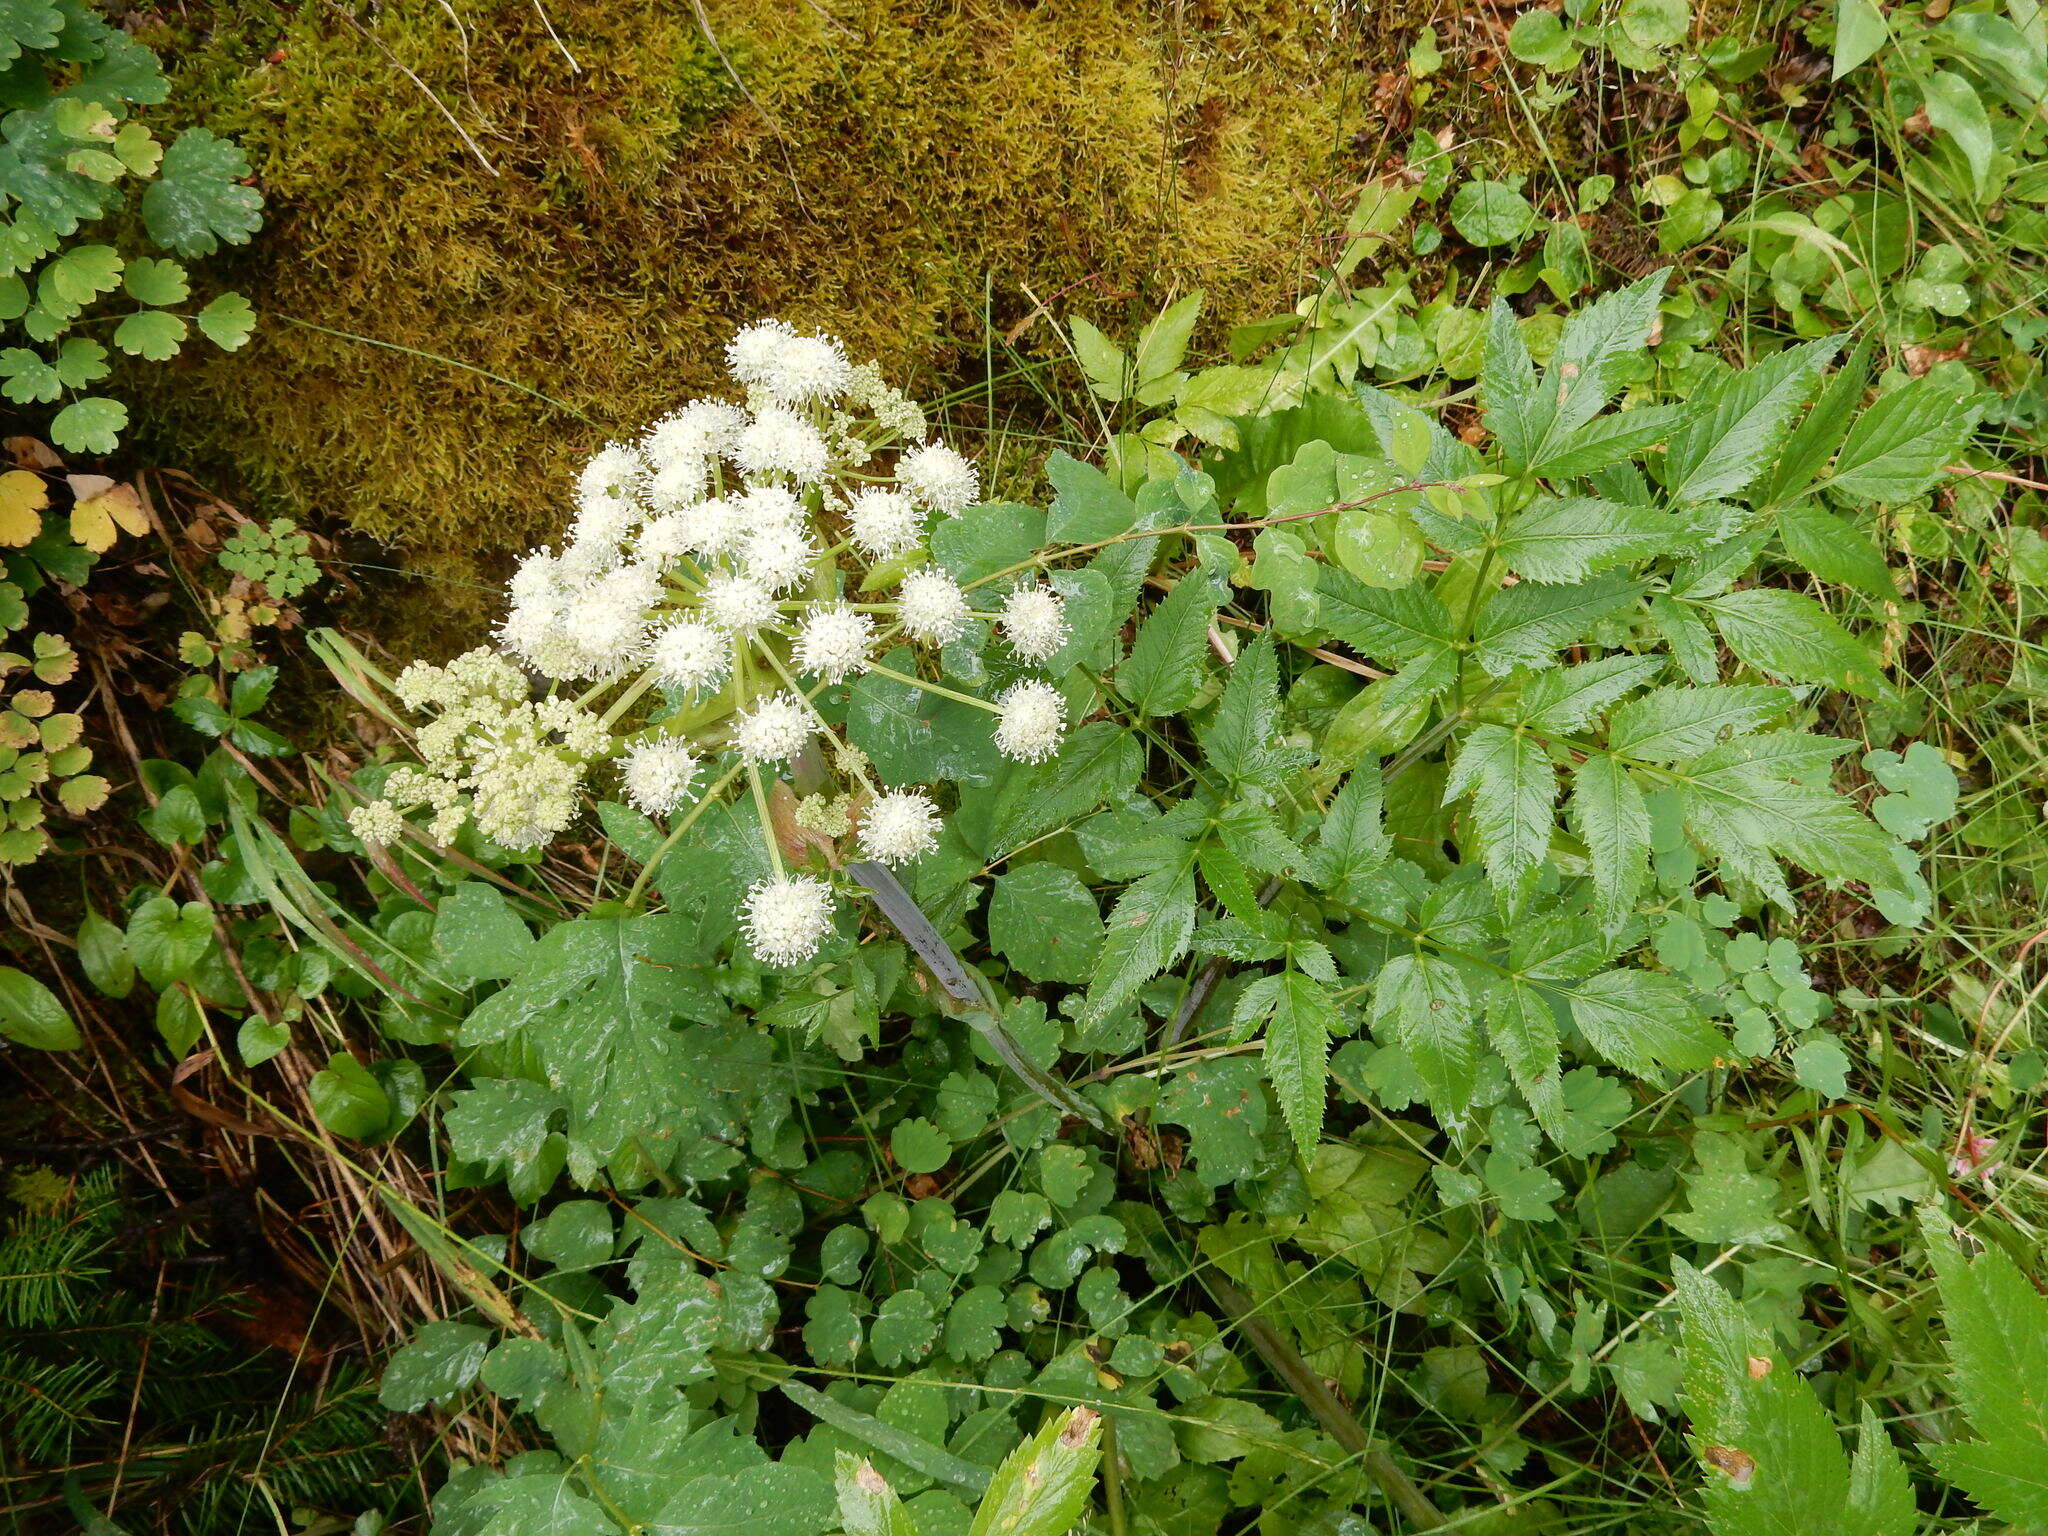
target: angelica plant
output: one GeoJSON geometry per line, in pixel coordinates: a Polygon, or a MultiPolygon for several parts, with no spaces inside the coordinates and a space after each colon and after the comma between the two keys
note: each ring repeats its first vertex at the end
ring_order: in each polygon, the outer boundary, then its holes
{"type": "Polygon", "coordinates": [[[727,367],[745,403],[699,398],[652,425],[637,442],[606,445],[581,471],[566,541],[527,554],[511,579],[495,648],[477,649],[444,666],[414,662],[395,681],[401,704],[434,717],[417,734],[421,765],[397,770],[349,822],[364,842],[392,844],[423,814],[426,836],[447,843],[466,825],[507,850],[536,850],[569,829],[595,776],[611,775],[625,801],[646,816],[678,818],[678,832],[724,796],[753,804],[773,872],[746,892],[742,924],[757,958],[782,967],[808,960],[831,930],[834,901],[827,877],[789,870],[769,812],[769,782],[803,762],[815,805],[840,807],[861,858],[900,867],[938,846],[941,810],[925,786],[884,782],[820,696],[868,673],[985,713],[996,751],[1019,762],[1042,763],[1057,753],[1065,730],[1065,698],[1044,676],[1014,675],[994,698],[882,660],[906,642],[931,661],[978,621],[995,626],[1019,675],[1051,664],[1072,634],[1063,595],[1024,576],[982,600],[929,556],[927,532],[977,502],[981,482],[974,462],[929,434],[923,411],[868,366],[852,366],[838,340],[769,320],[741,329],[727,348],[727,367]]]}

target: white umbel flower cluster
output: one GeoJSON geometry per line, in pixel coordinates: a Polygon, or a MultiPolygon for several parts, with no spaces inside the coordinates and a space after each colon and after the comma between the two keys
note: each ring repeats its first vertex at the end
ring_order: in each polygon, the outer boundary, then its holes
{"type": "Polygon", "coordinates": [[[1062,648],[1070,632],[1063,599],[1048,587],[1039,586],[1011,592],[1004,601],[1001,620],[1002,633],[1018,656],[1028,661],[1039,663],[1047,661],[1062,648]]]}
{"type": "Polygon", "coordinates": [[[760,881],[747,892],[741,921],[754,951],[764,961],[775,966],[792,966],[812,957],[831,928],[833,904],[830,888],[823,880],[801,874],[760,881]]]}
{"type": "Polygon", "coordinates": [[[864,856],[891,867],[909,862],[936,847],[941,825],[938,809],[929,797],[916,791],[894,791],[878,796],[863,812],[860,830],[860,848],[864,856]]]}
{"type": "MultiPolygon", "coordinates": [[[[496,651],[474,651],[443,667],[408,667],[395,688],[405,706],[434,717],[417,732],[421,764],[391,772],[379,797],[351,813],[350,824],[364,841],[391,845],[416,830],[445,841],[467,826],[508,849],[537,849],[567,828],[579,811],[592,765],[608,762],[620,795],[643,815],[688,820],[710,800],[738,794],[769,813],[771,780],[790,763],[806,783],[804,805],[841,809],[802,823],[811,839],[853,843],[838,856],[901,866],[936,848],[943,827],[939,805],[922,789],[877,785],[865,755],[831,722],[854,714],[827,689],[925,690],[986,709],[997,748],[1017,761],[1042,762],[1058,750],[1065,712],[1059,693],[1044,681],[1015,682],[999,702],[932,679],[962,675],[936,649],[969,639],[976,619],[992,619],[1016,659],[1040,665],[1058,653],[1070,632],[1062,598],[1044,585],[1009,593],[997,614],[976,614],[969,592],[931,559],[924,542],[932,523],[964,513],[982,494],[975,463],[933,436],[923,412],[868,365],[852,365],[839,341],[769,318],[743,328],[726,348],[729,370],[745,401],[694,399],[656,422],[636,441],[606,444],[577,475],[565,542],[527,555],[510,581],[496,651]]],[[[777,873],[748,892],[741,920],[754,953],[771,965],[798,965],[833,931],[833,888],[818,874],[782,870],[783,845],[765,824],[762,840],[777,873]]]]}

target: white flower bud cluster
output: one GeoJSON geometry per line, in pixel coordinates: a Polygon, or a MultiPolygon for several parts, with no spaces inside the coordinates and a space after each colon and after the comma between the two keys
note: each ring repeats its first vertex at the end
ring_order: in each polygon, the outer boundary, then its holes
{"type": "MultiPolygon", "coordinates": [[[[968,592],[925,554],[928,525],[967,510],[982,494],[977,466],[931,434],[923,412],[869,365],[851,365],[839,341],[771,319],[743,328],[727,347],[727,366],[746,403],[696,399],[653,425],[636,442],[608,444],[580,472],[566,541],[526,556],[510,582],[497,653],[477,650],[443,667],[411,666],[395,685],[403,704],[436,715],[418,734],[422,766],[392,773],[384,796],[350,815],[364,840],[387,844],[405,835],[409,810],[430,812],[429,835],[445,841],[471,820],[483,835],[510,849],[537,848],[571,824],[590,764],[612,759],[621,796],[647,816],[689,815],[695,798],[762,776],[807,752],[842,780],[845,828],[863,858],[900,866],[938,845],[939,807],[921,790],[881,787],[816,706],[817,694],[870,672],[892,644],[939,648],[962,639],[975,617],[968,592]],[[668,699],[652,727],[615,734],[616,722],[650,692],[668,699]]],[[[779,874],[748,893],[742,923],[756,954],[777,966],[806,960],[832,928],[831,886],[810,874],[779,874]]],[[[1016,682],[997,704],[965,696],[901,672],[892,677],[987,708],[997,748],[1019,762],[1042,762],[1058,751],[1066,707],[1046,681],[1016,682]]],[[[1071,633],[1062,597],[1046,586],[1010,591],[990,618],[1018,661],[1041,666],[1060,652],[1071,633]]]]}
{"type": "Polygon", "coordinates": [[[404,670],[394,687],[400,701],[415,709],[434,708],[437,716],[416,735],[422,765],[395,770],[386,780],[383,796],[349,812],[350,827],[366,842],[392,843],[404,835],[404,810],[423,806],[433,813],[426,832],[436,840],[449,841],[471,819],[481,834],[509,850],[539,848],[568,827],[576,814],[586,765],[611,747],[611,733],[596,716],[567,699],[529,700],[527,677],[496,653],[479,648],[440,668],[416,662],[404,670]]]}

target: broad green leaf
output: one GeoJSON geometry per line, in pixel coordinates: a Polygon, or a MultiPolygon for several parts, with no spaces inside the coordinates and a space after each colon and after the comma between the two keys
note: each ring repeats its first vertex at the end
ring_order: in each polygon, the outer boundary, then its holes
{"type": "Polygon", "coordinates": [[[215,941],[211,910],[204,902],[188,902],[181,907],[171,897],[157,896],[142,904],[130,917],[126,931],[128,950],[145,981],[159,991],[188,976],[215,941]]]}
{"type": "MultiPolygon", "coordinates": [[[[1537,374],[1517,319],[1504,298],[1496,297],[1490,305],[1480,384],[1480,397],[1486,423],[1507,459],[1515,464],[1540,460],[1539,441],[1548,423],[1548,415],[1539,409],[1537,374]]],[[[1559,434],[1560,452],[1567,435],[1559,434]]]]}
{"type": "Polygon", "coordinates": [[[1776,506],[1805,491],[1823,471],[1855,422],[1868,383],[1874,350],[1873,340],[1866,335],[1832,377],[1784,445],[1754,498],[1760,505],[1776,506]]]}
{"type": "Polygon", "coordinates": [[[1089,321],[1077,315],[1069,320],[1069,329],[1076,358],[1092,391],[1106,401],[1116,403],[1128,397],[1132,384],[1129,356],[1089,321]]]}
{"type": "Polygon", "coordinates": [[[162,258],[138,257],[128,261],[122,274],[122,286],[129,296],[144,304],[162,306],[184,303],[191,293],[185,268],[178,262],[162,258]]]}
{"type": "Polygon", "coordinates": [[[381,1135],[391,1120],[393,1106],[382,1084],[348,1052],[337,1052],[330,1057],[327,1066],[314,1074],[307,1084],[307,1095],[319,1123],[334,1135],[353,1140],[369,1140],[381,1135]]]}
{"type": "Polygon", "coordinates": [[[1889,28],[1882,12],[1874,0],[1835,0],[1835,38],[1830,78],[1839,80],[1875,55],[1890,37],[1889,28]]]}
{"type": "Polygon", "coordinates": [[[0,966],[0,1038],[43,1051],[75,1050],[83,1045],[82,1037],[68,1009],[46,985],[13,966],[0,966]]]}
{"type": "Polygon", "coordinates": [[[1505,676],[1519,666],[1544,667],[1553,663],[1559,650],[1580,640],[1600,620],[1638,601],[1646,589],[1642,584],[1609,575],[1568,587],[1528,581],[1500,590],[1485,601],[1474,627],[1474,658],[1490,675],[1505,676]]]}
{"type": "Polygon", "coordinates": [[[518,976],[475,1008],[460,1027],[464,1046],[516,1040],[568,1096],[571,1133],[605,1156],[631,1137],[668,1142],[690,1123],[685,1109],[705,1103],[718,1086],[693,1059],[685,1036],[670,1026],[680,1019],[717,1014],[704,977],[708,959],[698,947],[696,924],[687,915],[661,914],[626,918],[589,918],[559,922],[536,942],[518,976]]]}
{"type": "Polygon", "coordinates": [[[1203,310],[1204,294],[1198,289],[1165,309],[1145,327],[1138,340],[1133,368],[1133,395],[1141,404],[1160,405],[1172,400],[1185,375],[1180,372],[1190,338],[1203,310]]]}
{"type": "Polygon", "coordinates": [[[1453,196],[1448,211],[1449,219],[1460,236],[1470,244],[1483,247],[1513,244],[1520,241],[1534,225],[1534,213],[1527,199],[1512,187],[1500,182],[1479,180],[1463,184],[1453,196]]]}
{"type": "Polygon", "coordinates": [[[1716,685],[1700,688],[1661,688],[1619,706],[1610,717],[1608,743],[1611,750],[1627,757],[1655,763],[1671,763],[1695,757],[1720,741],[1724,732],[1735,735],[1754,733],[1783,713],[1793,701],[1786,689],[1768,686],[1716,685]]]}
{"type": "Polygon", "coordinates": [[[78,955],[80,966],[89,981],[102,995],[118,1000],[130,995],[137,971],[123,930],[95,911],[90,911],[81,923],[78,933],[78,955]]]}
{"type": "Polygon", "coordinates": [[[226,351],[235,351],[245,344],[253,332],[257,315],[248,300],[238,293],[228,292],[220,294],[200,310],[195,319],[200,331],[217,346],[226,351]]]}
{"type": "Polygon", "coordinates": [[[1045,472],[1056,492],[1044,526],[1047,543],[1092,543],[1117,537],[1128,531],[1137,519],[1137,506],[1099,469],[1057,450],[1046,461],[1045,472]]]}
{"type": "Polygon", "coordinates": [[[967,1536],[1069,1536],[1093,1490],[1102,1426],[1098,1412],[1077,1407],[1055,1417],[1004,1461],[991,1479],[967,1536]]]}
{"type": "Polygon", "coordinates": [[[1684,1344],[1684,1402],[1704,1472],[1708,1523],[1715,1536],[1787,1536],[1791,1532],[1825,1531],[1843,1536],[1911,1536],[1919,1522],[1913,1493],[1899,1458],[1876,1417],[1865,1410],[1854,1463],[1844,1452],[1838,1431],[1804,1380],[1770,1348],[1768,1338],[1721,1285],[1680,1259],[1673,1263],[1684,1344]]]}
{"type": "Polygon", "coordinates": [[[535,939],[498,888],[480,881],[464,881],[453,886],[443,898],[434,925],[434,947],[446,974],[462,980],[505,980],[517,975],[528,959],[535,939]]]}
{"type": "Polygon", "coordinates": [[[1481,1048],[1477,1011],[1458,971],[1447,961],[1425,952],[1395,954],[1384,966],[1378,978],[1374,998],[1374,1022],[1405,1052],[1428,1090],[1431,1103],[1440,1115],[1459,1115],[1469,1106],[1477,1079],[1481,1048]]]}
{"type": "Polygon", "coordinates": [[[1531,400],[1527,454],[1518,454],[1504,439],[1501,445],[1510,458],[1538,462],[1563,447],[1612,400],[1624,368],[1646,347],[1669,273],[1661,270],[1578,310],[1566,320],[1539,390],[1531,400]]]}
{"type": "Polygon", "coordinates": [[[842,1450],[835,1455],[835,1476],[837,1505],[845,1536],[919,1536],[919,1530],[890,1486],[871,1462],[842,1450]]]}
{"type": "Polygon", "coordinates": [[[1277,648],[1269,635],[1262,635],[1238,654],[1228,676],[1223,695],[1207,725],[1199,733],[1208,765],[1234,783],[1270,784],[1277,757],[1273,744],[1280,714],[1277,648]]]}
{"type": "Polygon", "coordinates": [[[1892,694],[1875,654],[1836,623],[1813,597],[1779,588],[1752,587],[1693,602],[1692,607],[1710,616],[1730,650],[1743,661],[1774,678],[1796,683],[1817,683],[1870,698],[1886,698],[1892,694]]]}
{"type": "MultiPolygon", "coordinates": [[[[1686,413],[1682,406],[1641,407],[1597,416],[1583,425],[1539,461],[1529,466],[1529,472],[1554,481],[1587,475],[1631,457],[1666,438],[1686,413]]],[[[1549,14],[1541,11],[1528,11],[1523,18],[1549,14]]]]}
{"type": "Polygon", "coordinates": [[[1117,723],[1095,720],[1070,736],[1057,758],[1025,770],[1013,770],[997,800],[990,822],[984,854],[990,858],[1000,857],[1055,828],[1082,817],[1106,801],[1117,799],[1136,783],[1143,766],[1143,751],[1134,735],[1117,723]]]}
{"type": "Polygon", "coordinates": [[[1416,587],[1390,590],[1367,586],[1346,572],[1325,566],[1318,576],[1321,622],[1346,644],[1365,655],[1401,663],[1448,650],[1453,638],[1451,616],[1440,600],[1416,587]]]}
{"type": "Polygon", "coordinates": [[[1634,969],[1605,971],[1571,987],[1566,1000],[1574,1023],[1603,1057],[1637,1076],[1654,1077],[1663,1069],[1687,1072],[1708,1068],[1724,1047],[1724,1037],[1694,1002],[1690,990],[1677,977],[1634,969]]]}
{"type": "Polygon", "coordinates": [[[1332,802],[1307,857],[1307,874],[1319,888],[1341,899],[1348,899],[1352,882],[1378,869],[1392,853],[1392,844],[1382,824],[1382,788],[1379,774],[1371,769],[1351,772],[1332,802]]]}
{"type": "Polygon", "coordinates": [[[930,532],[929,542],[933,558],[959,582],[968,583],[979,581],[1011,568],[1026,565],[1047,542],[1047,514],[1031,507],[1009,503],[991,503],[968,508],[956,517],[940,519],[930,532]]]}
{"type": "Polygon", "coordinates": [[[1141,987],[1184,955],[1195,926],[1196,898],[1193,876],[1184,865],[1143,877],[1125,888],[1111,911],[1102,948],[1098,954],[1085,1005],[1076,1022],[1083,1028],[1096,1028],[1131,1003],[1141,987]]]}
{"type": "Polygon", "coordinates": [[[77,400],[68,405],[52,419],[49,429],[51,440],[64,451],[109,455],[118,447],[120,433],[128,424],[129,417],[126,405],[108,398],[95,396],[77,400]]]}
{"type": "Polygon", "coordinates": [[[1926,1446],[1931,1461],[1993,1518],[2023,1530],[2048,1524],[2048,1402],[2041,1385],[2048,1377],[2048,1302],[2005,1253],[1992,1246],[1967,1262],[1938,1206],[1923,1209],[1922,1224],[1933,1260],[1949,1336],[1950,1383],[1978,1440],[1926,1446]]]}
{"type": "Polygon", "coordinates": [[[468,1386],[481,1370],[492,1341],[491,1331],[476,1325],[452,1321],[433,1321],[423,1326],[413,1340],[391,1355],[378,1389],[382,1406],[400,1412],[415,1412],[468,1386]]]}
{"type": "Polygon", "coordinates": [[[1567,821],[1586,848],[1595,889],[1607,910],[1618,917],[1632,910],[1646,878],[1651,847],[1651,825],[1641,790],[1625,767],[1607,755],[1589,755],[1574,772],[1572,793],[1567,805],[1567,821]]]}
{"type": "Polygon", "coordinates": [[[1531,675],[1523,682],[1515,707],[1522,722],[1545,732],[1574,733],[1584,729],[1620,698],[1665,668],[1662,657],[1623,654],[1569,666],[1549,668],[1531,675]]]}
{"type": "Polygon", "coordinates": [[[1897,582],[1885,558],[1866,533],[1845,518],[1806,500],[1783,508],[1776,517],[1779,536],[1790,559],[1821,579],[1855,587],[1868,595],[1890,602],[1897,597],[1897,582]]]}
{"type": "Polygon", "coordinates": [[[1956,395],[1953,385],[1930,374],[1880,395],[1855,421],[1835,459],[1831,475],[1821,483],[1834,495],[1857,500],[1898,503],[1923,493],[1961,453],[1977,411],[1971,398],[1956,395]]]}
{"type": "Polygon", "coordinates": [[[262,194],[238,183],[252,173],[247,159],[238,147],[203,128],[187,128],[166,149],[156,178],[142,196],[143,219],[151,239],[187,258],[212,254],[221,242],[243,245],[261,226],[262,194]]]}
{"type": "Polygon", "coordinates": [[[125,353],[154,361],[164,361],[176,355],[188,333],[186,321],[178,316],[152,310],[139,312],[125,317],[115,328],[112,338],[114,345],[125,353]]]}
{"type": "Polygon", "coordinates": [[[1538,498],[1507,521],[1498,545],[1501,558],[1515,573],[1543,583],[1572,583],[1610,567],[1661,552],[1679,537],[1684,528],[1668,513],[1586,497],[1538,498]]]}
{"type": "Polygon", "coordinates": [[[1141,626],[1129,654],[1116,673],[1117,687],[1141,714],[1152,716],[1176,714],[1193,702],[1203,686],[1206,673],[1201,661],[1208,648],[1208,629],[1221,602],[1213,586],[1197,571],[1184,576],[1141,626]]]}
{"type": "Polygon", "coordinates": [[[1321,982],[1290,968],[1279,976],[1272,1012],[1266,1022],[1263,1059],[1297,1150],[1305,1162],[1310,1160],[1320,1139],[1325,1110],[1328,1051],[1331,1038],[1342,1031],[1342,1018],[1321,982]]]}
{"type": "Polygon", "coordinates": [[[1511,977],[1497,981],[1486,996],[1487,1036],[1505,1064],[1511,1078],[1527,1100],[1538,1122],[1556,1138],[1565,1128],[1565,1111],[1561,1088],[1558,1024],[1550,997],[1522,981],[1511,977]]]}
{"type": "Polygon", "coordinates": [[[1535,738],[1499,725],[1483,724],[1473,728],[1459,750],[1445,785],[1444,800],[1447,804],[1469,792],[1474,798],[1474,819],[1489,878],[1503,897],[1539,866],[1547,854],[1554,825],[1556,774],[1547,749],[1535,738]]]}
{"type": "Polygon", "coordinates": [[[1994,167],[1999,146],[1983,101],[1967,78],[1954,70],[1938,69],[1927,74],[1921,81],[1924,93],[1924,110],[1934,127],[1949,136],[1969,168],[1972,195],[1979,205],[1990,201],[1995,192],[1994,167]]]}
{"type": "Polygon", "coordinates": [[[1696,1135],[1693,1147],[1696,1167],[1685,1175],[1690,1209],[1665,1217],[1673,1227],[1700,1242],[1734,1245],[1784,1242],[1791,1234],[1775,1215],[1780,1192],[1774,1179],[1750,1171],[1743,1141],[1728,1134],[1713,1132],[1696,1135]]]}
{"type": "Polygon", "coordinates": [[[1675,502],[1685,505],[1738,497],[1785,442],[1797,416],[1840,343],[1834,338],[1824,338],[1780,351],[1749,367],[1725,373],[1688,406],[1685,423],[1670,435],[1665,474],[1675,502]]]}
{"type": "MultiPolygon", "coordinates": [[[[887,785],[924,785],[943,778],[974,787],[992,784],[1003,765],[993,739],[990,716],[984,710],[875,672],[867,672],[854,681],[847,696],[847,738],[871,760],[875,774],[887,785]]],[[[908,647],[899,647],[883,659],[893,671],[914,675],[919,663],[908,647]]]]}
{"type": "Polygon", "coordinates": [[[1095,897],[1072,871],[1048,862],[1018,866],[999,876],[994,883],[988,913],[989,945],[1023,975],[1035,982],[1084,983],[1091,975],[1105,932],[1095,897]]]}

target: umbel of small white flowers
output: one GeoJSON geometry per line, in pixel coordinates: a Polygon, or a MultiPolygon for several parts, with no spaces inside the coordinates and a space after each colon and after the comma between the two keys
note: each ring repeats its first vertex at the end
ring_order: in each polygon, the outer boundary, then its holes
{"type": "Polygon", "coordinates": [[[636,443],[607,445],[580,472],[567,541],[527,555],[510,582],[496,650],[477,649],[442,667],[414,662],[393,687],[406,709],[435,715],[416,735],[421,764],[392,771],[380,797],[350,812],[350,827],[368,843],[400,840],[420,811],[427,837],[447,842],[470,820],[484,837],[513,851],[543,847],[574,821],[591,764],[614,762],[624,799],[649,816],[674,817],[673,838],[726,793],[750,789],[775,873],[748,892],[742,926],[761,960],[786,967],[809,958],[831,930],[835,902],[827,880],[784,870],[762,780],[814,744],[847,782],[860,857],[899,866],[937,846],[939,808],[925,791],[875,785],[862,754],[838,739],[813,701],[822,690],[871,670],[989,712],[996,748],[1016,761],[1040,763],[1058,753],[1066,722],[1063,695],[1047,681],[1026,677],[992,700],[942,687],[876,660],[893,643],[944,647],[978,618],[990,621],[1021,663],[1039,667],[1059,655],[1071,631],[1060,595],[1013,572],[996,612],[976,612],[969,591],[924,555],[932,519],[956,516],[981,494],[976,465],[929,434],[922,409],[883,381],[875,365],[852,366],[839,341],[769,319],[742,329],[727,347],[728,369],[746,401],[695,400],[650,427],[636,443]],[[619,723],[654,689],[696,723],[625,731],[619,723]],[[894,594],[876,602],[845,598],[889,583],[865,579],[883,565],[894,594]]]}

